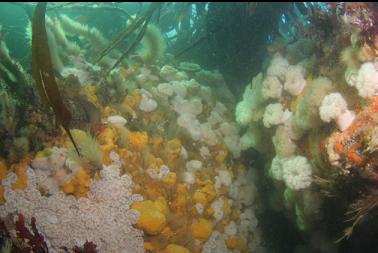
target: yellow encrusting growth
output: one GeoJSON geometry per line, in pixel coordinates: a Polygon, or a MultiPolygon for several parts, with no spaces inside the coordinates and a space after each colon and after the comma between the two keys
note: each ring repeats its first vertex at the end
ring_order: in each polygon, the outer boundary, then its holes
{"type": "Polygon", "coordinates": [[[101,152],[104,158],[103,163],[106,164],[110,164],[111,162],[109,155],[110,152],[116,148],[116,144],[115,144],[118,137],[117,134],[116,130],[112,128],[107,128],[101,132],[98,136],[99,144],[100,144],[99,149],[101,152]]]}
{"type": "Polygon", "coordinates": [[[187,212],[187,206],[188,202],[189,194],[188,190],[184,184],[178,184],[173,198],[172,205],[171,204],[172,209],[177,215],[181,216],[185,216],[187,212]]]}
{"type": "Polygon", "coordinates": [[[74,177],[71,178],[63,185],[62,190],[67,194],[72,194],[77,198],[84,197],[86,196],[89,189],[89,187],[91,183],[91,179],[89,174],[85,169],[81,168],[80,167],[74,177]]]}
{"type": "Polygon", "coordinates": [[[97,89],[95,85],[84,85],[80,90],[80,95],[84,96],[86,99],[94,105],[98,106],[99,104],[98,98],[96,94],[96,91],[97,89]]]}
{"type": "Polygon", "coordinates": [[[206,194],[204,192],[200,191],[196,191],[193,196],[193,198],[195,202],[200,204],[205,205],[209,202],[208,201],[206,197],[206,194]]]}
{"type": "Polygon", "coordinates": [[[227,157],[228,155],[228,150],[225,144],[220,144],[222,145],[217,145],[218,151],[215,157],[215,160],[219,163],[223,163],[227,157]]]}
{"type": "Polygon", "coordinates": [[[167,184],[169,187],[173,187],[176,183],[176,173],[172,172],[169,172],[168,175],[164,176],[162,179],[163,183],[167,184]]]}
{"type": "Polygon", "coordinates": [[[20,164],[16,166],[15,172],[17,176],[17,180],[12,184],[12,189],[15,190],[17,189],[22,190],[26,189],[27,185],[27,181],[28,179],[25,172],[26,171],[26,167],[21,164],[20,164]]]}
{"type": "Polygon", "coordinates": [[[140,150],[144,148],[148,143],[148,137],[147,133],[143,132],[129,132],[128,135],[128,143],[133,147],[140,150]]]}
{"type": "Polygon", "coordinates": [[[6,176],[8,172],[8,169],[6,163],[2,160],[0,160],[0,180],[4,179],[6,176]]]}
{"type": "Polygon", "coordinates": [[[190,251],[186,248],[182,246],[175,244],[169,244],[162,253],[190,253],[190,251]]]}
{"type": "Polygon", "coordinates": [[[240,250],[238,251],[244,252],[247,248],[247,246],[246,241],[241,238],[237,237],[231,237],[233,238],[226,239],[225,242],[228,248],[233,249],[240,250]]]}
{"type": "Polygon", "coordinates": [[[203,182],[203,186],[200,190],[206,197],[207,202],[210,202],[214,200],[217,196],[217,194],[216,194],[213,182],[210,180],[205,180],[207,181],[203,182]]]}
{"type": "Polygon", "coordinates": [[[164,212],[165,207],[162,207],[162,202],[160,201],[154,202],[150,200],[145,201],[133,203],[132,208],[140,212],[140,217],[137,223],[137,227],[141,229],[146,233],[150,235],[158,235],[164,228],[166,224],[166,218],[163,212],[164,212]]]}
{"type": "Polygon", "coordinates": [[[193,237],[201,241],[206,241],[210,236],[212,232],[212,222],[206,219],[202,218],[200,218],[198,223],[192,224],[191,226],[191,230],[193,237]]]}

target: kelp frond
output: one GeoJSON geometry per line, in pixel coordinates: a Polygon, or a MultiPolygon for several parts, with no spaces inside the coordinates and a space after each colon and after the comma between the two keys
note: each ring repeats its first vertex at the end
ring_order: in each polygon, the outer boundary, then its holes
{"type": "Polygon", "coordinates": [[[60,123],[67,133],[73,144],[79,156],[80,156],[79,150],[70,132],[69,128],[72,116],[68,109],[64,104],[56,82],[51,60],[51,56],[48,44],[47,34],[45,24],[45,15],[47,3],[38,3],[34,13],[32,25],[32,75],[35,80],[39,94],[46,108],[52,107],[57,120],[60,123]]]}
{"type": "Polygon", "coordinates": [[[129,48],[126,49],[126,50],[119,58],[114,64],[108,71],[107,73],[109,73],[114,69],[135,49],[144,36],[148,24],[150,20],[151,16],[150,15],[146,21],[145,21],[138,34],[134,41],[129,48]]]}
{"type": "Polygon", "coordinates": [[[139,28],[140,29],[136,38],[132,44],[125,51],[113,66],[109,69],[108,73],[118,65],[124,58],[128,56],[130,52],[134,50],[143,37],[146,30],[148,24],[154,12],[162,3],[152,3],[149,8],[143,16],[135,19],[125,30],[118,34],[115,38],[99,55],[98,59],[94,62],[97,63],[106,55],[113,49],[119,45],[119,43],[126,39],[131,34],[139,28]]]}

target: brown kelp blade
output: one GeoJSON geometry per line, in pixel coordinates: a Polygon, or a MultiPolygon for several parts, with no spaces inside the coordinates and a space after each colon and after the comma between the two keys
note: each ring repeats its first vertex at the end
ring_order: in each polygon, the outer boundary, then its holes
{"type": "Polygon", "coordinates": [[[107,47],[102,50],[99,54],[99,57],[93,62],[96,64],[101,61],[102,58],[106,56],[109,52],[119,45],[120,42],[125,39],[132,33],[141,25],[142,25],[145,20],[145,17],[141,17],[131,22],[133,23],[130,25],[123,31],[114,38],[107,47]]]}
{"type": "Polygon", "coordinates": [[[94,61],[95,63],[96,64],[112,50],[116,47],[131,34],[141,26],[148,20],[150,19],[155,10],[161,6],[161,3],[158,3],[152,2],[149,8],[143,16],[134,19],[130,25],[124,30],[117,35],[116,36],[110,43],[110,44],[99,53],[99,57],[94,61]]]}
{"type": "Polygon", "coordinates": [[[130,53],[131,52],[135,49],[144,36],[148,24],[151,17],[148,17],[148,18],[143,25],[143,26],[139,32],[138,36],[136,38],[132,44],[130,46],[119,58],[108,71],[106,74],[106,75],[109,73],[121,63],[130,53]]]}
{"type": "Polygon", "coordinates": [[[45,20],[46,2],[38,3],[33,16],[32,29],[32,75],[35,80],[40,97],[47,108],[51,106],[52,107],[57,120],[60,123],[67,133],[80,157],[80,154],[76,144],[73,139],[69,129],[71,118],[71,114],[64,104],[56,82],[53,70],[45,25],[45,20]]]}

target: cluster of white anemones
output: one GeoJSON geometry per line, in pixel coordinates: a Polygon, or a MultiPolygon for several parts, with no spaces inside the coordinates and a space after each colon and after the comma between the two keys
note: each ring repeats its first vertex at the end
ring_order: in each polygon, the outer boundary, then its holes
{"type": "Polygon", "coordinates": [[[261,135],[271,134],[271,131],[265,133],[263,128],[274,129],[272,140],[276,155],[272,162],[271,169],[271,174],[275,180],[285,181],[286,186],[294,190],[304,189],[310,186],[312,173],[311,165],[306,158],[297,155],[297,143],[306,132],[318,126],[323,122],[329,122],[334,118],[341,131],[346,130],[352,123],[354,119],[354,113],[348,110],[346,102],[340,93],[330,93],[334,88],[331,81],[327,78],[323,77],[314,78],[309,85],[305,79],[306,71],[301,64],[290,65],[286,59],[277,53],[272,59],[270,65],[267,69],[265,78],[261,73],[253,79],[252,84],[247,86],[242,100],[236,107],[236,120],[241,126],[250,126],[241,138],[241,146],[242,150],[249,148],[261,149],[261,135]],[[287,97],[297,101],[294,108],[287,105],[287,97]],[[285,168],[284,173],[281,168],[285,168]]]}
{"type": "Polygon", "coordinates": [[[211,98],[211,92],[204,86],[200,84],[195,80],[188,77],[185,72],[181,72],[171,66],[167,65],[161,68],[160,72],[160,76],[165,82],[159,83],[152,93],[166,100],[172,109],[177,115],[177,125],[187,131],[189,135],[194,141],[198,141],[208,146],[213,146],[217,144],[224,143],[235,158],[240,156],[241,149],[239,131],[237,125],[231,122],[224,121],[227,108],[220,102],[216,102],[209,113],[203,121],[198,118],[204,118],[204,114],[203,109],[205,100],[211,98]]]}
{"type": "Polygon", "coordinates": [[[364,98],[369,98],[373,96],[378,95],[378,64],[375,62],[365,62],[360,66],[359,70],[355,69],[348,69],[345,74],[347,84],[357,89],[360,96],[364,98]]]}
{"type": "MultiPolygon", "coordinates": [[[[212,99],[212,94],[202,85],[195,80],[188,77],[173,67],[167,65],[160,69],[160,78],[164,80],[151,88],[143,87],[153,95],[149,98],[156,100],[159,106],[161,100],[177,117],[177,124],[179,129],[183,129],[190,139],[199,144],[199,151],[201,156],[204,160],[211,155],[212,146],[219,144],[224,143],[234,158],[239,157],[241,150],[241,142],[239,134],[239,127],[235,123],[225,120],[228,118],[226,106],[222,102],[209,103],[212,99]]],[[[240,224],[236,224],[236,230],[238,234],[242,236],[245,241],[248,241],[251,234],[258,234],[258,222],[254,212],[257,191],[252,180],[252,176],[245,172],[240,174],[237,178],[225,167],[218,169],[217,174],[214,178],[214,186],[216,193],[221,193],[225,188],[229,196],[223,196],[211,201],[210,206],[214,212],[214,222],[217,223],[227,218],[229,214],[226,207],[228,206],[237,207],[242,210],[240,224]]],[[[204,169],[206,163],[202,161],[197,157],[194,159],[188,159],[188,155],[182,146],[182,158],[186,161],[183,176],[183,180],[186,186],[190,189],[196,182],[196,174],[200,171],[204,169]]],[[[203,252],[232,252],[226,245],[225,240],[233,236],[231,227],[227,233],[213,232],[213,234],[204,245],[203,252]]],[[[259,247],[261,241],[256,239],[249,241],[248,249],[255,250],[259,247]]],[[[150,177],[157,180],[161,178],[162,167],[159,172],[148,171],[150,177]]],[[[201,215],[205,210],[205,206],[198,202],[195,206],[196,211],[201,215]]]]}

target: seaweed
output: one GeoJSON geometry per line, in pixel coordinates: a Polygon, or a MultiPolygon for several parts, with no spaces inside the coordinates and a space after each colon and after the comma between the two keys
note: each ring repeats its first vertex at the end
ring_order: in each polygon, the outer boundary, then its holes
{"type": "Polygon", "coordinates": [[[99,57],[94,61],[95,63],[96,64],[101,61],[101,59],[105,56],[112,50],[116,47],[117,47],[120,42],[126,38],[133,32],[141,25],[142,25],[145,20],[145,18],[144,17],[140,17],[132,22],[127,28],[116,36],[110,43],[110,44],[99,53],[99,57]]]}
{"type": "MultiPolygon", "coordinates": [[[[96,248],[97,246],[92,242],[90,242],[86,241],[83,246],[83,247],[74,246],[72,249],[72,252],[75,253],[96,253],[98,252],[96,248]]],[[[64,250],[68,253],[70,253],[70,251],[65,247],[60,248],[64,250]]]]}
{"type": "Polygon", "coordinates": [[[143,16],[134,20],[134,22],[130,25],[123,31],[117,35],[109,45],[109,46],[105,48],[102,52],[100,52],[99,56],[95,63],[97,63],[107,54],[113,49],[122,41],[124,40],[131,34],[140,27],[141,28],[136,38],[132,44],[125,51],[119,58],[116,62],[109,70],[107,74],[113,69],[118,66],[119,63],[126,57],[127,57],[130,52],[134,50],[143,37],[148,24],[154,12],[162,3],[152,3],[149,8],[143,16]]]}
{"type": "Polygon", "coordinates": [[[36,226],[36,220],[33,216],[31,219],[31,231],[27,227],[25,223],[25,218],[22,214],[18,214],[18,219],[15,223],[16,227],[17,236],[25,241],[28,246],[22,249],[15,251],[18,252],[27,253],[31,252],[42,253],[48,253],[49,251],[46,243],[43,236],[38,230],[36,226]]]}
{"type": "Polygon", "coordinates": [[[178,58],[182,55],[194,48],[206,40],[207,40],[210,35],[212,35],[212,33],[210,34],[206,34],[208,35],[203,36],[194,42],[183,49],[177,52],[174,56],[174,58],[178,58]]]}
{"type": "Polygon", "coordinates": [[[145,21],[139,33],[132,44],[131,45],[119,58],[113,65],[109,70],[108,73],[109,73],[121,63],[123,59],[127,57],[136,47],[140,41],[141,41],[144,36],[146,29],[151,17],[151,14],[145,21]]]}
{"type": "MultiPolygon", "coordinates": [[[[27,79],[27,75],[22,66],[16,61],[11,57],[9,50],[3,40],[2,42],[0,37],[0,87],[5,88],[3,89],[14,97],[20,97],[26,93],[27,93],[30,86],[27,79]]],[[[25,103],[25,99],[19,99],[18,103],[25,103]]],[[[1,26],[0,28],[0,34],[1,32],[1,26]]]]}
{"type": "Polygon", "coordinates": [[[90,242],[86,241],[82,249],[76,246],[73,249],[75,253],[97,253],[96,245],[92,242],[90,242]]]}
{"type": "Polygon", "coordinates": [[[70,132],[69,128],[72,116],[68,109],[64,104],[55,79],[47,37],[45,25],[45,15],[47,3],[38,3],[34,13],[32,25],[32,75],[36,82],[36,85],[40,96],[46,108],[52,107],[57,120],[63,127],[75,147],[77,153],[80,157],[80,153],[76,144],[70,132]]]}

